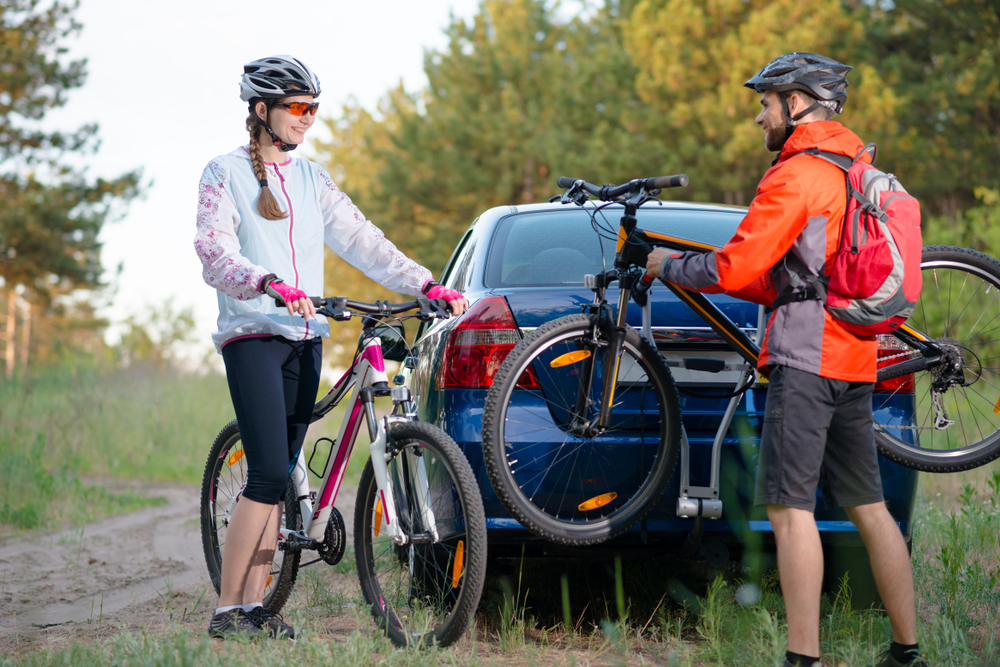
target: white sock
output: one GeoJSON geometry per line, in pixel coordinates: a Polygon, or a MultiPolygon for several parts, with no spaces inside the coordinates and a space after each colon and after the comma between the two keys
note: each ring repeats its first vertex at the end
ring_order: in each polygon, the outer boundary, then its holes
{"type": "Polygon", "coordinates": [[[248,613],[255,608],[264,606],[261,602],[253,602],[243,605],[242,606],[243,610],[248,613]]]}
{"type": "Polygon", "coordinates": [[[230,611],[234,609],[241,608],[243,605],[233,605],[218,607],[215,611],[215,615],[216,615],[230,611]]]}

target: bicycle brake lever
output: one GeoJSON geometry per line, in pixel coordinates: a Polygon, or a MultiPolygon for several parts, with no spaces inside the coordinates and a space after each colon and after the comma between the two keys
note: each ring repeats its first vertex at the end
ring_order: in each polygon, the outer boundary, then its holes
{"type": "Polygon", "coordinates": [[[435,319],[448,319],[451,315],[447,307],[447,302],[442,299],[437,299],[431,300],[424,297],[417,297],[416,300],[420,308],[415,317],[422,321],[429,321],[435,319]]]}
{"type": "MultiPolygon", "coordinates": [[[[559,198],[560,203],[563,205],[574,203],[582,206],[589,198],[587,193],[578,185],[583,181],[577,181],[564,193],[559,198]]],[[[553,197],[550,201],[553,201],[557,197],[553,197]]]]}
{"type": "Polygon", "coordinates": [[[349,310],[347,310],[347,303],[349,299],[346,297],[333,297],[329,299],[329,316],[336,321],[346,321],[352,318],[353,313],[349,310]]]}

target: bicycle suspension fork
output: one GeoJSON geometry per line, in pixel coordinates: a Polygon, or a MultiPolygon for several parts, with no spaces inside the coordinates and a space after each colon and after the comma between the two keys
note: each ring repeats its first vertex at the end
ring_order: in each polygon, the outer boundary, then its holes
{"type": "MultiPolygon", "coordinates": [[[[644,260],[649,248],[637,248],[631,236],[636,227],[637,222],[636,218],[637,206],[627,201],[620,223],[619,237],[614,268],[619,285],[617,309],[613,320],[603,307],[598,314],[599,321],[598,330],[603,329],[608,335],[606,355],[604,359],[603,378],[603,388],[599,413],[597,423],[588,429],[594,434],[602,432],[608,428],[613,407],[625,337],[628,305],[631,297],[631,290],[635,277],[629,270],[632,265],[644,260]]],[[[603,302],[603,286],[599,298],[603,302]]]]}
{"type": "Polygon", "coordinates": [[[430,487],[425,457],[421,450],[398,452],[391,440],[390,431],[391,424],[411,421],[412,408],[409,404],[409,390],[404,387],[394,387],[392,391],[394,404],[406,406],[403,412],[409,416],[392,415],[377,419],[373,401],[375,390],[368,388],[362,391],[362,400],[371,438],[369,450],[378,492],[378,507],[382,509],[380,520],[384,517],[386,535],[396,544],[436,542],[440,541],[436,518],[430,502],[430,487]],[[409,513],[409,532],[405,529],[400,520],[400,508],[409,513]],[[415,507],[397,508],[397,498],[412,499],[415,507]],[[398,459],[398,474],[390,477],[388,464],[394,458],[398,459]],[[393,484],[398,484],[414,493],[397,496],[393,491],[393,484]]]}

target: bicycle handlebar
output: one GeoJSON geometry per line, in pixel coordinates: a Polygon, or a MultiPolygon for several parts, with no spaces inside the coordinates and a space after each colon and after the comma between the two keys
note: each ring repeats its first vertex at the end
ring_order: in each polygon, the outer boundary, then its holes
{"type": "MultiPolygon", "coordinates": [[[[422,320],[439,319],[447,319],[451,316],[447,302],[443,299],[430,300],[425,297],[418,297],[413,301],[392,304],[387,301],[378,301],[371,303],[350,300],[346,297],[309,297],[319,313],[338,321],[348,320],[354,311],[361,313],[380,316],[396,315],[414,310],[420,310],[415,316],[422,320]]],[[[276,291],[268,287],[267,294],[273,297],[277,307],[285,307],[285,302],[276,291]]]]}
{"type": "Polygon", "coordinates": [[[581,179],[577,179],[566,177],[559,177],[556,184],[561,188],[568,189],[575,186],[603,201],[611,201],[623,195],[638,192],[642,190],[650,191],[676,187],[685,187],[690,183],[686,174],[676,175],[637,179],[621,185],[609,185],[597,186],[586,182],[581,179]]]}

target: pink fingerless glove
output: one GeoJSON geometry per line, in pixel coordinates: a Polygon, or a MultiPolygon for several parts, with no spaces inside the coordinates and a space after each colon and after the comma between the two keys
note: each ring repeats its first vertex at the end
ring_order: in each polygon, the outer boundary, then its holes
{"type": "Polygon", "coordinates": [[[447,302],[455,301],[462,298],[463,296],[460,292],[443,286],[438,284],[434,284],[426,292],[426,296],[430,299],[443,299],[447,302]]]}
{"type": "Polygon", "coordinates": [[[307,298],[306,293],[285,283],[274,281],[269,286],[279,293],[286,304],[297,300],[307,298]]]}

